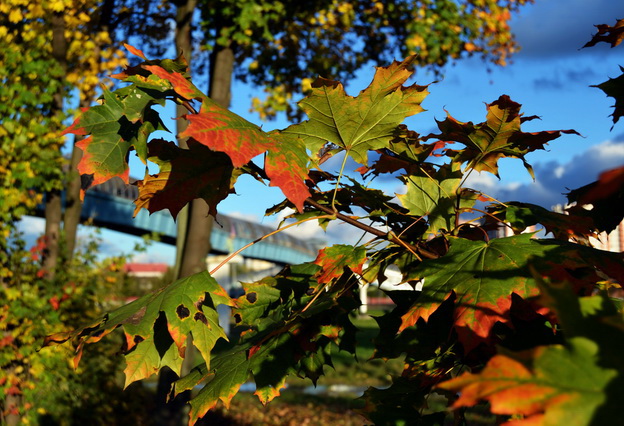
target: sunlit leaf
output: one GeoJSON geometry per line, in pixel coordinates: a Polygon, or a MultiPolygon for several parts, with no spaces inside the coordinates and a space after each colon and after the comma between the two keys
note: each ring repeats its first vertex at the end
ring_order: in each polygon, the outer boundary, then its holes
{"type": "Polygon", "coordinates": [[[462,163],[467,162],[469,168],[479,171],[488,171],[498,177],[498,160],[505,157],[521,159],[532,177],[534,177],[532,167],[525,161],[525,154],[540,149],[544,149],[548,142],[557,138],[563,133],[570,134],[578,134],[573,130],[545,131],[530,133],[521,132],[521,124],[536,117],[524,117],[520,112],[521,105],[512,101],[507,95],[501,95],[499,99],[487,105],[487,118],[486,122],[475,125],[471,122],[465,123],[455,120],[449,113],[444,121],[438,121],[438,126],[441,131],[440,135],[431,135],[445,142],[459,142],[467,147],[457,153],[456,161],[462,163]]]}
{"type": "Polygon", "coordinates": [[[355,97],[348,96],[341,83],[321,78],[317,79],[310,95],[302,100],[299,104],[309,117],[308,121],[288,127],[284,132],[300,137],[314,154],[329,142],[345,150],[356,162],[367,165],[367,151],[385,147],[394,136],[398,125],[407,117],[424,111],[420,104],[428,93],[426,86],[401,86],[413,73],[407,69],[415,58],[411,57],[402,62],[395,62],[387,68],[379,67],[370,86],[355,97]]]}
{"type": "MultiPolygon", "coordinates": [[[[519,354],[494,356],[479,375],[468,373],[439,385],[443,389],[459,392],[460,396],[452,406],[457,407],[473,406],[481,400],[487,400],[490,404],[492,413],[527,416],[524,421],[517,420],[512,424],[542,424],[546,425],[565,424],[585,425],[600,424],[597,413],[607,401],[608,396],[606,390],[609,384],[618,374],[617,370],[600,367],[597,344],[585,338],[579,337],[570,340],[567,346],[556,345],[544,346],[519,354]]],[[[619,397],[611,396],[610,400],[613,405],[619,397]]]]}

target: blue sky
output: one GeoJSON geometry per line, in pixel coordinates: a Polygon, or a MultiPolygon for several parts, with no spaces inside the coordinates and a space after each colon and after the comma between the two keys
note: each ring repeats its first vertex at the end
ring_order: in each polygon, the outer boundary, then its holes
{"type": "MultiPolygon", "coordinates": [[[[605,23],[613,26],[617,18],[624,18],[624,2],[613,0],[536,0],[536,4],[525,8],[512,22],[512,28],[522,49],[505,68],[488,67],[481,60],[469,59],[447,66],[443,80],[429,86],[430,94],[422,104],[427,111],[409,119],[406,124],[423,135],[436,130],[434,118],[441,120],[445,117],[445,109],[458,120],[480,122],[485,120],[485,105],[506,94],[522,105],[525,115],[536,115],[542,118],[525,124],[524,131],[575,129],[583,136],[564,135],[550,144],[548,151],[529,154],[527,159],[534,166],[537,180],[533,182],[519,160],[501,160],[501,181],[485,173],[472,175],[468,185],[503,200],[514,200],[531,202],[549,207],[565,200],[562,193],[595,180],[600,172],[624,164],[624,124],[620,123],[611,130],[612,98],[607,98],[601,90],[589,86],[620,75],[619,65],[624,66],[624,45],[612,49],[603,43],[591,48],[579,50],[596,31],[593,25],[605,23]]],[[[283,198],[279,189],[265,187],[245,177],[237,185],[238,196],[232,196],[219,205],[220,212],[257,220],[270,224],[277,222],[275,218],[263,218],[264,210],[283,198]]],[[[282,118],[270,123],[261,123],[256,115],[249,113],[250,99],[262,91],[235,82],[231,110],[268,129],[285,127],[289,124],[282,118]]],[[[106,231],[102,234],[105,252],[115,254],[131,245],[132,238],[106,231]]],[[[173,249],[159,244],[140,256],[140,260],[173,262],[173,249]]],[[[325,237],[332,242],[351,242],[360,236],[346,226],[332,226],[325,237]]],[[[349,94],[355,95],[370,83],[374,70],[372,66],[361,71],[357,79],[345,85],[349,94]]],[[[412,81],[421,85],[432,83],[436,78],[428,72],[419,70],[412,81]]],[[[319,231],[310,223],[294,232],[303,237],[319,236],[319,231]]],[[[391,193],[402,191],[397,180],[382,181],[383,189],[391,193]]]]}
{"type": "MultiPolygon", "coordinates": [[[[595,32],[594,25],[604,23],[611,25],[624,16],[624,2],[609,0],[536,0],[535,4],[524,9],[512,22],[512,28],[522,49],[507,67],[489,67],[477,59],[469,59],[447,66],[443,80],[429,86],[430,94],[422,104],[427,111],[405,121],[410,128],[424,134],[437,130],[434,119],[443,119],[446,111],[461,121],[483,122],[485,118],[485,105],[506,94],[522,105],[525,115],[537,115],[542,119],[525,123],[524,131],[575,129],[583,136],[565,135],[549,144],[547,152],[541,151],[527,155],[536,172],[536,182],[532,180],[519,160],[500,160],[501,180],[486,173],[472,175],[468,185],[501,199],[530,202],[548,207],[566,201],[562,193],[596,179],[600,172],[624,164],[624,127],[621,123],[612,130],[611,116],[613,101],[598,89],[589,86],[620,75],[619,65],[624,66],[624,45],[612,49],[604,43],[592,48],[580,49],[595,32]]],[[[222,212],[261,219],[265,208],[273,202],[281,201],[280,191],[274,188],[264,188],[251,181],[249,186],[240,186],[238,195],[224,201],[220,206],[222,212]]],[[[232,110],[258,124],[258,118],[248,112],[250,99],[255,94],[245,87],[235,86],[232,110]]],[[[357,80],[346,84],[348,94],[355,95],[370,82],[374,71],[373,66],[361,72],[357,80]]],[[[329,229],[329,239],[335,241],[350,241],[357,235],[344,226],[329,229]]],[[[432,74],[421,70],[416,73],[413,82],[427,85],[436,79],[432,74]]],[[[395,180],[383,183],[385,191],[401,193],[401,183],[395,180]]],[[[279,121],[265,124],[263,128],[284,127],[289,123],[279,121]]],[[[309,227],[305,233],[314,231],[309,227]]]]}

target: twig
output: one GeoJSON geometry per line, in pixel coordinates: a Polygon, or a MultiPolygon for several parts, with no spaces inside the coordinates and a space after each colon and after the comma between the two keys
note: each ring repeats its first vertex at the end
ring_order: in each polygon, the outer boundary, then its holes
{"type": "Polygon", "coordinates": [[[392,233],[389,234],[383,231],[374,228],[349,217],[320,204],[310,198],[309,198],[304,201],[312,206],[341,220],[378,237],[398,244],[414,252],[423,257],[430,259],[437,259],[439,256],[425,248],[419,243],[415,246],[405,242],[392,233]]]}

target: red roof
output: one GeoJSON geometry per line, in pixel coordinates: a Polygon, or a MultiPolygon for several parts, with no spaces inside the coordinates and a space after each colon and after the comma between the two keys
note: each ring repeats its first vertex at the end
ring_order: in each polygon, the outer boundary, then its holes
{"type": "Polygon", "coordinates": [[[158,273],[164,274],[170,266],[165,263],[126,263],[124,269],[126,273],[143,273],[147,272],[158,273]]]}

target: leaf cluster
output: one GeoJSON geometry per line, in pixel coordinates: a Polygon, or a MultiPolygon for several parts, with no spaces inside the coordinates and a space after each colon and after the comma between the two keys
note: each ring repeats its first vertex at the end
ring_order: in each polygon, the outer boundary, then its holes
{"type": "Polygon", "coordinates": [[[141,51],[127,47],[144,61],[116,76],[129,85],[102,95],[102,103],[80,114],[68,132],[90,136],[80,144],[85,154],[79,167],[84,179],[95,185],[116,176],[128,180],[127,156],[133,149],[144,162],[153,161],[161,170],[140,180],[137,209],[169,209],[174,216],[190,199],[205,198],[215,215],[218,203],[235,189],[236,178],[243,173],[281,189],[287,199],[270,209],[271,214],[292,207],[295,221],[319,220],[321,227],[338,220],[367,233],[369,241],[356,245],[334,245],[320,250],[314,262],[289,266],[275,276],[243,285],[245,294],[232,300],[207,271],[181,280],[101,317],[86,326],[47,337],[46,344],[73,341],[77,363],[86,344],[96,342],[120,327],[125,334],[126,384],[149,377],[166,366],[179,373],[190,333],[203,361],[173,386],[172,395],[203,385],[191,402],[190,423],[194,423],[220,402],[227,406],[245,382],[253,380],[259,400],[265,404],[279,395],[289,374],[318,382],[337,350],[356,355],[357,329],[351,319],[357,313],[362,285],[383,282],[391,269],[400,271],[401,282],[414,290],[386,290],[396,307],[376,320],[380,328],[374,358],[404,358],[404,370],[386,390],[370,389],[365,393],[363,414],[373,421],[387,419],[436,424],[444,421],[445,411],[428,409],[428,400],[436,398],[455,411],[460,421],[478,401],[489,400],[492,413],[539,424],[566,422],[573,416],[582,424],[609,423],[613,418],[623,373],[620,344],[607,337],[621,334],[622,315],[619,303],[608,296],[608,291],[621,292],[624,270],[623,254],[603,252],[591,247],[591,238],[623,219],[620,211],[605,216],[605,205],[623,194],[621,169],[605,174],[599,182],[569,194],[578,207],[559,214],[525,203],[499,201],[464,185],[470,173],[486,172],[497,176],[500,158],[517,158],[532,173],[526,156],[572,130],[525,132],[521,126],[536,117],[523,115],[521,106],[504,95],[487,105],[483,123],[462,122],[450,115],[438,123],[439,133],[422,136],[401,124],[406,117],[419,113],[429,88],[407,83],[415,57],[377,69],[370,85],[354,98],[336,81],[319,78],[299,105],[309,120],[269,133],[214,103],[190,82],[183,57],[172,60],[147,60],[141,51]],[[188,138],[188,150],[149,135],[163,126],[153,107],[171,101],[186,107],[189,126],[180,136],[188,138]],[[231,306],[238,333],[227,337],[218,322],[217,305],[231,306]],[[405,192],[395,198],[374,187],[381,175],[404,182],[405,192]],[[550,234],[546,239],[524,231],[537,224],[550,234]],[[348,158],[361,165],[358,176],[345,170],[348,158]],[[502,229],[509,229],[510,237],[494,238],[502,229]],[[597,209],[582,208],[596,202],[597,209]]]}
{"type": "Polygon", "coordinates": [[[64,346],[42,351],[41,344],[46,335],[63,330],[69,331],[91,318],[97,317],[120,304],[121,300],[112,300],[110,294],[120,294],[128,284],[123,268],[125,257],[97,260],[94,254],[98,249],[98,242],[92,236],[77,252],[70,263],[57,274],[54,280],[47,279],[43,273],[41,263],[46,244],[42,237],[29,251],[21,235],[15,231],[9,237],[10,244],[0,255],[0,305],[2,309],[0,316],[0,394],[3,422],[8,414],[18,412],[23,421],[35,424],[92,421],[93,416],[111,421],[133,421],[148,415],[140,387],[136,387],[134,395],[122,395],[123,367],[117,356],[121,339],[102,342],[98,350],[85,355],[77,372],[71,367],[72,351],[64,346]],[[9,404],[9,396],[21,395],[17,406],[9,404]]]}

